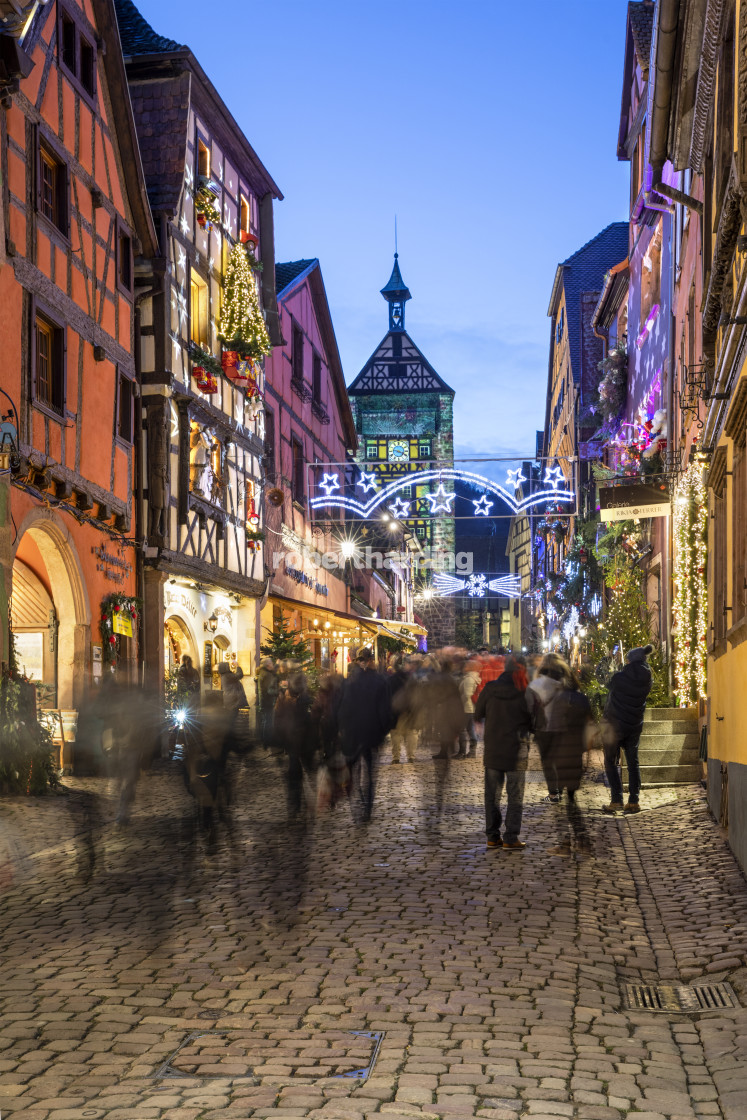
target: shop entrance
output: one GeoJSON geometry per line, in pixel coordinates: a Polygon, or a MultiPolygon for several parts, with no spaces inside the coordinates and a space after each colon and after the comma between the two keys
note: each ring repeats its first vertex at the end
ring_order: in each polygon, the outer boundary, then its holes
{"type": "Polygon", "coordinates": [[[39,509],[22,524],[14,560],[11,608],[13,635],[19,660],[29,678],[36,683],[40,705],[50,709],[74,710],[79,707],[87,681],[87,659],[90,636],[90,610],[75,548],[67,530],[54,514],[39,509]]]}
{"type": "Polygon", "coordinates": [[[191,657],[194,668],[199,672],[200,668],[198,651],[186,625],[178,616],[169,616],[165,622],[164,647],[164,670],[167,680],[178,670],[183,656],[187,655],[191,657]]]}

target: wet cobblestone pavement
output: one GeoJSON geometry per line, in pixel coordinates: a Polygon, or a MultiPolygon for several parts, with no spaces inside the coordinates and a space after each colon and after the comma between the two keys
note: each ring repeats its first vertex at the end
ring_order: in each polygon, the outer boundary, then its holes
{"type": "Polygon", "coordinates": [[[297,824],[286,824],[281,774],[271,757],[260,753],[238,769],[233,838],[222,829],[220,851],[208,857],[195,834],[191,806],[177,773],[164,768],[141,778],[133,819],[126,828],[117,827],[115,789],[103,779],[67,780],[68,794],[39,800],[0,800],[1,949],[0,1114],[3,1120],[240,1120],[251,1116],[351,1120],[374,1115],[435,1118],[634,1120],[747,1116],[747,1011],[740,1007],[690,1014],[626,1009],[625,984],[728,982],[747,1005],[747,892],[744,878],[696,787],[644,791],[639,816],[608,818],[599,811],[608,794],[594,773],[581,794],[593,838],[593,854],[551,855],[567,833],[564,814],[542,800],[547,790],[534,772],[526,788],[523,852],[484,849],[481,760],[456,761],[437,771],[424,750],[415,764],[390,765],[384,752],[374,817],[368,826],[354,826],[347,805],[297,824]]]}

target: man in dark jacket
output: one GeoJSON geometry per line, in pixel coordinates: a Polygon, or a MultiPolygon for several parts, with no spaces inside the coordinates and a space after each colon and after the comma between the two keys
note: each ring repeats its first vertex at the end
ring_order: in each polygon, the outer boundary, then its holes
{"type": "Polygon", "coordinates": [[[524,690],[517,686],[517,680],[523,684],[527,678],[520,671],[520,660],[509,657],[502,675],[486,684],[479,695],[474,714],[475,722],[485,722],[484,736],[485,804],[487,847],[521,851],[526,845],[519,838],[522,819],[527,752],[527,737],[531,729],[531,719],[524,690]],[[504,781],[507,788],[507,806],[503,842],[500,836],[502,820],[500,804],[504,781]]]}
{"type": "Polygon", "coordinates": [[[638,758],[638,747],[643,724],[646,701],[652,686],[652,672],[645,660],[654,648],[650,645],[631,649],[626,656],[626,665],[613,676],[610,683],[604,714],[614,733],[604,750],[605,768],[611,791],[611,803],[603,808],[605,812],[612,813],[623,809],[627,814],[640,812],[639,799],[641,780],[638,758]],[[618,762],[621,750],[625,754],[628,770],[629,798],[627,806],[623,806],[623,791],[621,771],[618,762]]]}
{"type": "MultiPolygon", "coordinates": [[[[351,797],[359,798],[362,806],[362,820],[370,820],[374,794],[374,765],[377,752],[392,725],[390,692],[385,678],[375,670],[373,652],[364,648],[358,655],[358,671],[348,677],[343,690],[338,716],[342,749],[352,773],[351,797]]],[[[352,807],[357,811],[357,803],[352,807]]]]}

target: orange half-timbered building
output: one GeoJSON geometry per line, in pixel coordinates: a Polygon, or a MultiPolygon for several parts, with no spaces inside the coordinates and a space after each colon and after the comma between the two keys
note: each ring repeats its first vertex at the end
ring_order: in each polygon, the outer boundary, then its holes
{"type": "Polygon", "coordinates": [[[130,616],[126,604],[137,592],[136,509],[133,499],[134,451],[138,397],[134,352],[135,303],[134,286],[135,256],[155,254],[156,238],[144,186],[114,11],[110,0],[56,0],[24,6],[3,33],[2,56],[11,60],[9,79],[1,90],[0,132],[3,188],[0,240],[0,402],[5,450],[12,450],[2,480],[4,499],[0,506],[0,614],[5,615],[3,662],[8,660],[7,617],[10,588],[10,620],[19,664],[37,685],[42,706],[68,713],[68,735],[88,687],[114,665],[131,676],[138,659],[138,610],[134,610],[132,634],[111,639],[113,614],[130,616]]]}

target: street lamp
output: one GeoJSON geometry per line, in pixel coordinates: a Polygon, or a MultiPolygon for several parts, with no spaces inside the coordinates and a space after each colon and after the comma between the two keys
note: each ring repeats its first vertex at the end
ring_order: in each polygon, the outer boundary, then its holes
{"type": "Polygon", "coordinates": [[[218,627],[218,618],[214,610],[204,624],[204,629],[209,632],[215,634],[218,627]]]}

